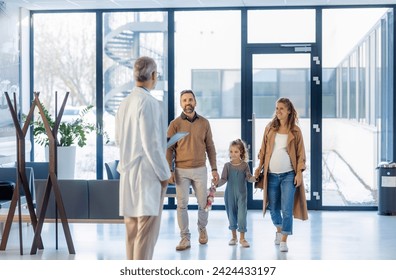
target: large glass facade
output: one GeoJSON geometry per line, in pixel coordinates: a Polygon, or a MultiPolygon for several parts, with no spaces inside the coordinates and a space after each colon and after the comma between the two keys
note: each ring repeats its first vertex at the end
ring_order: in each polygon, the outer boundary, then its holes
{"type": "Polygon", "coordinates": [[[393,104],[393,90],[388,91],[392,84],[392,80],[386,73],[393,70],[390,53],[393,53],[393,40],[390,40],[389,34],[393,29],[389,24],[393,19],[393,10],[379,9],[347,9],[323,10],[323,73],[326,78],[323,90],[323,155],[323,178],[322,185],[324,206],[370,206],[377,205],[377,190],[376,167],[381,161],[388,161],[392,159],[392,148],[388,143],[393,140],[392,126],[393,119],[387,117],[393,115],[393,110],[388,104],[393,104]]]}
{"type": "MultiPolygon", "coordinates": [[[[71,119],[84,106],[97,104],[96,100],[103,101],[103,130],[110,136],[110,142],[103,145],[103,154],[96,154],[96,134],[91,134],[86,148],[77,152],[76,178],[96,178],[96,161],[99,157],[104,163],[117,159],[119,155],[114,142],[114,116],[121,101],[133,87],[132,66],[137,56],[150,55],[157,61],[161,78],[154,93],[168,111],[168,84],[172,85],[172,117],[180,116],[179,91],[191,88],[197,95],[197,112],[210,120],[218,155],[218,168],[220,172],[228,158],[229,141],[241,137],[247,124],[241,123],[250,109],[257,118],[251,149],[254,157],[261,139],[263,127],[273,113],[275,100],[282,95],[293,99],[299,114],[308,155],[321,154],[322,183],[308,186],[322,191],[317,197],[323,207],[377,206],[375,168],[379,162],[393,160],[393,108],[393,10],[384,8],[344,9],[307,9],[248,9],[245,24],[241,9],[223,10],[120,11],[116,12],[93,11],[88,13],[33,13],[34,91],[39,91],[41,99],[52,113],[54,109],[54,95],[56,91],[61,101],[66,91],[70,92],[67,108],[71,119]],[[319,46],[322,54],[315,62],[322,71],[322,76],[320,92],[312,92],[312,54],[319,46]],[[252,71],[252,107],[248,110],[243,107],[248,96],[245,87],[246,77],[240,74],[252,71]],[[242,65],[246,51],[265,45],[278,48],[252,54],[253,65],[242,65]],[[312,134],[320,132],[321,147],[312,144],[312,134]],[[312,119],[317,118],[320,105],[321,127],[312,128],[312,119]],[[96,77],[97,65],[103,65],[103,75],[96,77]],[[313,93],[321,95],[321,105],[314,102],[313,93]],[[102,27],[96,28],[97,15],[101,16],[102,27]],[[287,48],[295,48],[295,52],[289,60],[287,48]],[[101,55],[96,53],[97,42],[103,46],[101,55]],[[301,57],[305,60],[296,67],[294,61],[301,57]],[[174,34],[169,37],[168,26],[174,27],[174,34]],[[167,53],[174,54],[174,61],[169,61],[167,53]],[[103,85],[103,91],[95,89],[98,83],[103,85]],[[173,22],[168,22],[168,13],[172,15],[173,22]],[[101,28],[100,37],[95,36],[101,28]],[[364,160],[360,155],[365,151],[364,160]]],[[[43,148],[35,144],[35,161],[44,160],[43,148]]],[[[318,175],[306,170],[306,183],[318,175]]],[[[96,108],[88,116],[88,120],[96,121],[96,108]]],[[[216,204],[223,204],[222,198],[217,198],[216,204]]]]}

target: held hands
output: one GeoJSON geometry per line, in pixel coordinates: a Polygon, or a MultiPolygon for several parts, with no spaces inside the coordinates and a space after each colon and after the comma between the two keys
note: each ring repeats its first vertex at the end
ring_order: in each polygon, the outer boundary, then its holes
{"type": "Polygon", "coordinates": [[[206,213],[207,212],[212,209],[212,204],[213,204],[216,191],[216,185],[212,184],[212,185],[208,191],[207,199],[207,203],[205,209],[206,213]]]}
{"type": "Polygon", "coordinates": [[[217,171],[212,171],[212,178],[213,176],[212,181],[212,183],[217,186],[219,181],[219,175],[217,171]]]}
{"type": "Polygon", "coordinates": [[[171,176],[168,181],[169,184],[175,184],[175,173],[173,170],[171,173],[171,176]]]}

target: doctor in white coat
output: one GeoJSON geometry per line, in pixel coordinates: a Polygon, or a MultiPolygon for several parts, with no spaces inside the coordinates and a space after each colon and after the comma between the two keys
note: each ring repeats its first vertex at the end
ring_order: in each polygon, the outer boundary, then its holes
{"type": "Polygon", "coordinates": [[[119,214],[123,216],[126,227],[126,251],[127,259],[136,260],[143,260],[152,259],[155,245],[158,239],[164,196],[170,176],[170,172],[166,157],[166,125],[161,102],[156,99],[150,94],[150,90],[154,89],[157,81],[157,66],[154,60],[148,57],[141,57],[134,63],[134,74],[135,86],[129,95],[124,99],[120,105],[115,118],[115,139],[120,151],[120,158],[118,168],[120,175],[120,205],[119,214]]]}

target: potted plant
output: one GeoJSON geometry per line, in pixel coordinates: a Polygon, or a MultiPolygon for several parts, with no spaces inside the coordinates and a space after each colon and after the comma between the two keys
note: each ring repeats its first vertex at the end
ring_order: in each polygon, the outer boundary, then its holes
{"type": "MultiPolygon", "coordinates": [[[[58,130],[57,140],[58,144],[58,178],[63,179],[70,179],[74,178],[74,169],[75,163],[76,145],[83,148],[87,143],[87,136],[94,131],[99,134],[102,134],[105,138],[105,143],[109,143],[109,138],[106,132],[85,120],[86,115],[91,111],[93,107],[92,105],[88,105],[80,111],[76,118],[69,121],[61,121],[58,130]],[[66,168],[63,163],[70,164],[70,168],[66,168]]],[[[49,141],[45,127],[40,114],[32,123],[34,139],[35,143],[40,145],[46,147],[46,158],[48,158],[48,149],[49,141]]],[[[55,126],[55,120],[43,104],[41,103],[43,109],[43,113],[51,129],[55,126]]]]}
{"type": "MultiPolygon", "coordinates": [[[[79,114],[77,118],[69,122],[61,122],[58,129],[58,146],[71,146],[76,144],[80,147],[84,147],[86,144],[88,134],[96,130],[95,125],[84,121],[84,116],[94,107],[91,105],[87,105],[79,114]]],[[[33,123],[33,129],[34,141],[38,144],[44,146],[49,146],[49,140],[45,128],[44,123],[40,115],[33,123]]],[[[52,130],[56,122],[43,104],[42,105],[44,115],[48,122],[48,123],[52,130]]],[[[106,136],[108,134],[103,134],[106,136]]]]}

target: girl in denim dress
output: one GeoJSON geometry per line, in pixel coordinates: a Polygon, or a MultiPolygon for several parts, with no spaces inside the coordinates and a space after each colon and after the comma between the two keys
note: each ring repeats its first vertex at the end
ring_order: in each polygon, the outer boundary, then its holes
{"type": "Polygon", "coordinates": [[[219,187],[226,183],[227,185],[224,196],[227,215],[229,222],[229,228],[232,232],[232,237],[228,245],[236,245],[238,240],[237,237],[237,230],[240,234],[239,244],[244,247],[251,247],[245,237],[245,233],[247,230],[246,222],[247,212],[247,181],[255,183],[256,179],[251,173],[247,162],[248,160],[248,152],[245,144],[242,140],[238,139],[231,142],[229,149],[230,161],[225,164],[218,186],[219,187]]]}

